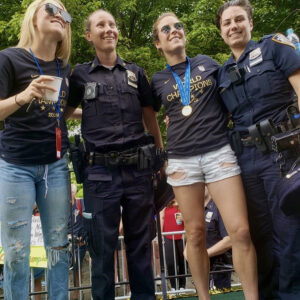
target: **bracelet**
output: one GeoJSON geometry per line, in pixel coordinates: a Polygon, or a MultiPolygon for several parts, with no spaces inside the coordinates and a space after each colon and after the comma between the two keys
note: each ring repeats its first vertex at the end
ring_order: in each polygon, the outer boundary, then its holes
{"type": "Polygon", "coordinates": [[[14,98],[16,104],[20,107],[22,107],[22,105],[17,102],[17,95],[19,94],[16,94],[14,98]]]}

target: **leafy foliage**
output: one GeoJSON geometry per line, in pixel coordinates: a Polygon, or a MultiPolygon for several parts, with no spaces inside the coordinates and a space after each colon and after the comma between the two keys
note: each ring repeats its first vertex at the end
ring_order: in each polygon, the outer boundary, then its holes
{"type": "MultiPolygon", "coordinates": [[[[209,55],[222,64],[230,55],[230,50],[223,42],[219,32],[214,23],[215,15],[220,5],[226,1],[222,0],[163,0],[99,0],[62,0],[72,16],[72,52],[70,62],[71,66],[93,59],[94,53],[93,48],[84,40],[84,22],[88,15],[95,10],[101,8],[110,11],[115,17],[120,33],[118,52],[123,59],[133,61],[145,69],[150,79],[154,72],[165,67],[165,62],[153,45],[151,34],[154,21],[162,12],[173,11],[184,22],[188,40],[187,49],[188,55],[192,57],[199,53],[209,55]]],[[[300,36],[300,10],[298,1],[292,0],[252,0],[254,11],[254,29],[252,33],[252,38],[258,41],[263,35],[278,32],[285,33],[286,29],[292,27],[300,36]]],[[[0,5],[0,50],[17,44],[19,35],[21,21],[25,10],[32,0],[1,0],[0,5]]],[[[160,124],[163,137],[165,136],[164,114],[162,110],[157,116],[160,124]]],[[[79,121],[71,121],[68,126],[72,130],[79,126],[79,121]]]]}

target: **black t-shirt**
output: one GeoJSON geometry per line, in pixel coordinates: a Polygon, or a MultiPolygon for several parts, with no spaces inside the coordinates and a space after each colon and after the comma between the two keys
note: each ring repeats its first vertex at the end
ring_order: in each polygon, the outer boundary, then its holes
{"type": "MultiPolygon", "coordinates": [[[[167,134],[167,146],[168,156],[172,158],[187,156],[193,156],[215,150],[228,143],[226,132],[226,119],[221,107],[218,93],[217,92],[216,78],[219,65],[213,60],[207,56],[202,55],[198,55],[190,59],[191,67],[191,71],[190,92],[191,90],[190,104],[193,110],[191,115],[186,117],[182,115],[182,104],[178,88],[175,80],[171,72],[166,69],[156,73],[153,75],[151,83],[156,109],[157,111],[163,103],[166,109],[166,113],[169,117],[169,124],[167,134]]],[[[185,72],[187,63],[184,62],[171,67],[176,72],[184,83],[185,72]]]]}
{"type": "MultiPolygon", "coordinates": [[[[5,119],[5,127],[0,137],[0,150],[1,158],[10,163],[25,165],[47,164],[56,161],[56,132],[57,114],[53,105],[52,101],[41,99],[32,103],[30,110],[26,113],[27,104],[5,119]]],[[[32,80],[40,75],[39,71],[30,53],[22,48],[8,48],[0,52],[0,98],[5,99],[10,97],[25,90],[32,80]]],[[[68,145],[67,128],[63,116],[64,111],[67,103],[70,71],[70,65],[63,66],[60,60],[61,76],[63,78],[61,90],[61,109],[62,118],[60,122],[60,126],[62,131],[62,156],[66,152],[68,145]]],[[[58,76],[58,73],[56,60],[48,62],[38,59],[38,62],[44,74],[49,75],[58,76]]]]}
{"type": "Polygon", "coordinates": [[[118,56],[116,64],[112,69],[108,68],[101,64],[97,57],[91,62],[78,65],[74,69],[70,81],[70,100],[67,104],[76,108],[81,102],[83,111],[82,114],[82,133],[88,151],[97,151],[102,152],[130,148],[138,145],[140,141],[144,138],[144,129],[142,121],[142,107],[153,106],[151,89],[143,70],[143,69],[133,63],[127,62],[123,60],[118,56]]]}

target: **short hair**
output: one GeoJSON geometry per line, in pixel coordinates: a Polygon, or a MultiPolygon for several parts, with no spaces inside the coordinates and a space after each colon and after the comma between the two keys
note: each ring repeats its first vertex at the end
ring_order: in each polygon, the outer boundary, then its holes
{"type": "Polygon", "coordinates": [[[251,3],[247,0],[234,0],[227,2],[220,7],[218,11],[216,16],[215,23],[219,30],[221,27],[221,18],[224,11],[228,8],[232,6],[238,6],[242,8],[246,11],[249,21],[253,19],[253,11],[251,3]]]}
{"type": "Polygon", "coordinates": [[[171,12],[166,12],[162,14],[156,19],[156,20],[153,25],[152,34],[153,42],[159,41],[158,34],[158,25],[163,18],[170,16],[174,17],[178,19],[178,18],[175,13],[171,12]]]}
{"type": "MultiPolygon", "coordinates": [[[[17,47],[27,48],[31,47],[35,38],[34,19],[38,10],[42,5],[47,3],[51,3],[55,5],[60,5],[64,9],[66,9],[62,2],[59,0],[34,0],[28,7],[25,13],[21,28],[20,39],[17,47]]],[[[59,42],[57,46],[55,55],[60,59],[66,64],[70,56],[71,50],[71,28],[69,24],[66,29],[67,36],[63,40],[59,42]]]]}
{"type": "Polygon", "coordinates": [[[71,192],[74,194],[78,193],[77,192],[77,186],[75,184],[71,184],[71,192]]]}
{"type": "Polygon", "coordinates": [[[115,22],[116,23],[114,16],[108,11],[104,9],[98,9],[96,10],[89,15],[85,21],[85,32],[89,32],[90,31],[91,23],[91,17],[95,14],[99,12],[104,12],[110,15],[111,15],[115,22]]]}

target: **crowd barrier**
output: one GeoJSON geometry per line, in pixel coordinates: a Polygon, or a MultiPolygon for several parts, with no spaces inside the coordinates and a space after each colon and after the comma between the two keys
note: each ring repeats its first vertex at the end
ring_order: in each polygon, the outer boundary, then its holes
{"type": "MultiPolygon", "coordinates": [[[[176,250],[174,246],[175,242],[174,237],[176,235],[182,235],[182,242],[184,247],[185,241],[185,231],[178,231],[176,232],[167,232],[162,233],[162,247],[159,245],[157,236],[152,242],[152,250],[153,274],[155,281],[155,293],[158,298],[165,299],[164,296],[169,298],[184,295],[193,295],[197,293],[193,285],[187,262],[184,258],[184,274],[178,274],[176,256],[176,250]],[[172,276],[168,276],[166,258],[166,253],[164,240],[166,235],[172,236],[173,249],[173,255],[175,270],[175,274],[172,276]],[[179,289],[179,277],[186,277],[186,284],[184,289],[179,289]],[[169,283],[170,278],[175,278],[176,282],[176,289],[171,289],[170,282],[169,283]],[[162,253],[162,259],[160,259],[159,253],[162,253]],[[163,266],[160,265],[162,261],[163,266]]],[[[119,245],[118,250],[115,251],[115,283],[116,299],[118,300],[130,298],[130,291],[126,260],[124,238],[123,236],[119,236],[119,245]]],[[[82,265],[79,258],[79,251],[76,251],[78,255],[77,259],[78,263],[78,271],[79,279],[77,283],[75,279],[75,269],[70,270],[70,284],[69,299],[72,299],[72,294],[74,290],[79,290],[79,295],[78,299],[83,300],[92,299],[91,294],[91,261],[87,252],[82,265]]],[[[47,271],[42,279],[43,291],[35,291],[34,276],[33,268],[31,268],[30,300],[36,300],[36,295],[41,295],[41,299],[48,299],[46,281],[47,271]]],[[[224,270],[214,272],[229,272],[233,271],[232,266],[225,266],[224,270]]],[[[70,246],[70,252],[74,252],[73,249],[80,246],[73,243],[69,243],[75,247],[70,246]]],[[[0,299],[3,299],[3,294],[1,294],[0,299]]],[[[235,285],[239,285],[239,283],[235,283],[235,285]]]]}

